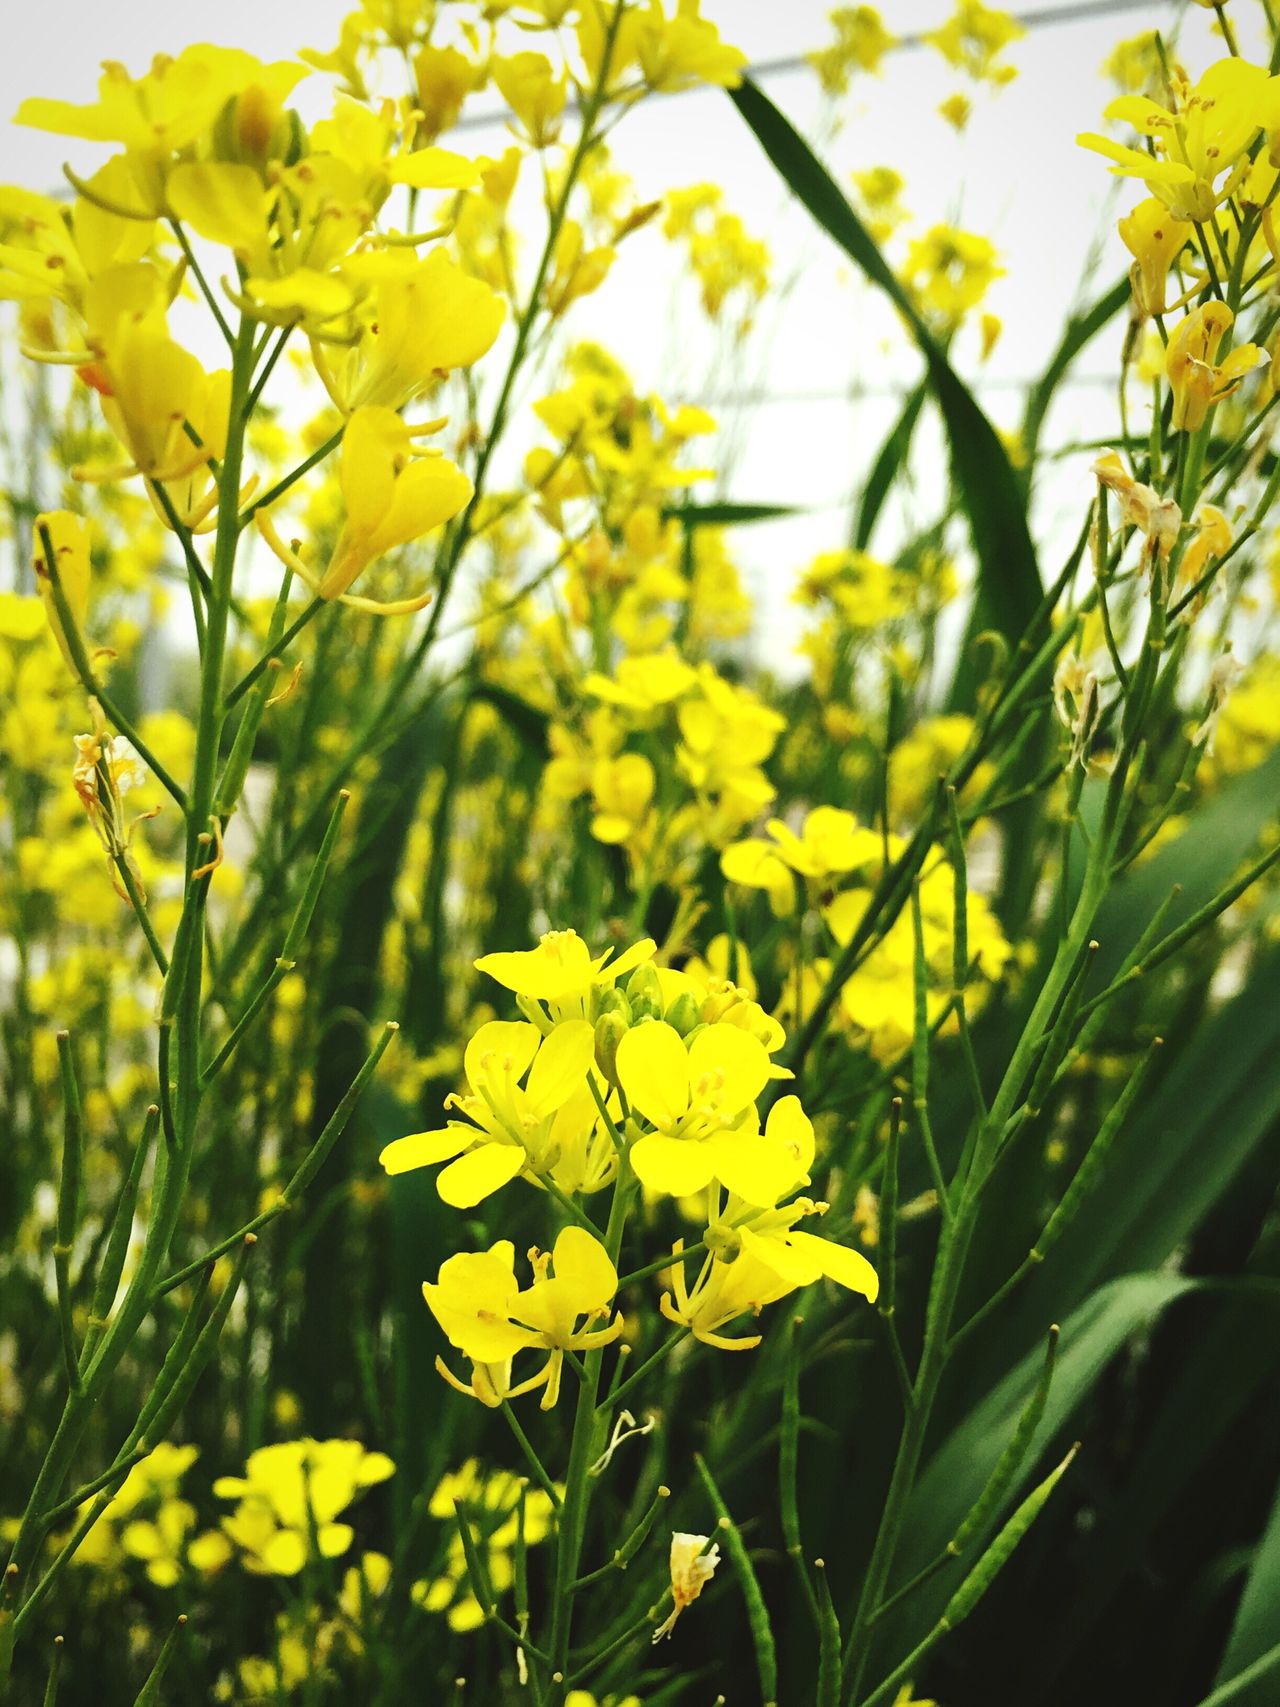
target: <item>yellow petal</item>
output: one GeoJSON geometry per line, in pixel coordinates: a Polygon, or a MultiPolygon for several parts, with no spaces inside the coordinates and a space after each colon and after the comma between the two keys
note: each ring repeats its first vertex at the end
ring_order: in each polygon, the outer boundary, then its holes
{"type": "Polygon", "coordinates": [[[660,1129],[669,1130],[677,1124],[689,1108],[690,1086],[690,1055],[678,1033],[666,1022],[653,1020],[628,1030],[619,1043],[617,1054],[617,1071],[620,1083],[630,1102],[660,1129]]]}
{"type": "Polygon", "coordinates": [[[541,1045],[534,1060],[526,1088],[528,1098],[536,1113],[544,1115],[556,1110],[583,1084],[594,1057],[594,1028],[587,1020],[573,1020],[560,1024],[541,1045]]]}
{"type": "Polygon", "coordinates": [[[747,1226],[740,1230],[743,1258],[751,1258],[792,1287],[804,1287],[815,1282],[823,1271],[807,1254],[793,1248],[789,1239],[780,1232],[770,1236],[759,1235],[747,1226]]]}
{"type": "Polygon", "coordinates": [[[253,251],[266,242],[266,214],[271,197],[255,170],[247,166],[228,163],[186,163],[175,167],[166,181],[166,192],[170,207],[177,218],[207,240],[240,251],[253,251]]]}
{"type": "Polygon", "coordinates": [[[442,1200],[455,1208],[471,1208],[509,1182],[525,1164],[527,1157],[523,1148],[512,1144],[488,1143],[480,1146],[450,1164],[437,1178],[437,1190],[442,1200]]]}
{"type": "Polygon", "coordinates": [[[306,1560],[306,1549],[301,1536],[295,1530],[280,1530],[275,1533],[262,1551],[262,1562],[270,1573],[285,1576],[296,1576],[302,1569],[306,1560]]]}
{"type": "Polygon", "coordinates": [[[770,1078],[770,1064],[767,1052],[761,1042],[738,1026],[719,1022],[707,1026],[695,1035],[689,1048],[688,1071],[692,1086],[691,1099],[696,1105],[701,1095],[699,1085],[708,1081],[707,1099],[720,1109],[734,1113],[752,1105],[770,1078]]]}
{"type": "Polygon", "coordinates": [[[773,1208],[782,1195],[798,1182],[795,1160],[781,1146],[758,1134],[744,1133],[725,1133],[707,1142],[716,1176],[725,1187],[755,1207],[773,1208]]]}
{"type": "Polygon", "coordinates": [[[636,1175],[649,1190],[679,1197],[688,1196],[705,1188],[714,1176],[714,1164],[709,1146],[658,1135],[642,1137],[631,1147],[630,1158],[636,1175]]]}
{"type": "Polygon", "coordinates": [[[816,1146],[813,1126],[795,1095],[781,1097],[771,1108],[766,1126],[766,1136],[789,1153],[796,1167],[795,1181],[800,1184],[807,1177],[813,1162],[816,1146]]]}
{"type": "Polygon", "coordinates": [[[617,1272],[602,1243],[583,1228],[571,1225],[562,1229],[556,1239],[553,1250],[553,1264],[555,1276],[574,1297],[582,1314],[603,1307],[611,1301],[617,1288],[617,1272]]]}
{"type": "Polygon", "coordinates": [[[389,181],[418,188],[441,189],[466,189],[478,187],[481,181],[479,169],[475,163],[456,153],[436,146],[430,146],[408,154],[401,154],[391,160],[386,169],[389,181]]]}
{"type": "Polygon", "coordinates": [[[477,1095],[491,1080],[503,1087],[520,1079],[533,1061],[540,1040],[538,1028],[526,1021],[490,1021],[480,1027],[468,1043],[464,1055],[464,1071],[468,1082],[477,1095]]]}
{"type": "Polygon", "coordinates": [[[450,1159],[464,1149],[479,1135],[477,1129],[459,1124],[453,1124],[444,1129],[407,1135],[385,1146],[378,1157],[387,1174],[395,1175],[450,1159]]]}
{"type": "Polygon", "coordinates": [[[252,276],[246,280],[245,291],[252,299],[267,308],[296,312],[325,319],[336,317],[351,308],[354,298],[351,288],[338,277],[303,266],[279,278],[252,276]]]}
{"type": "Polygon", "coordinates": [[[374,555],[416,540],[455,516],[467,505],[474,491],[469,476],[444,456],[423,456],[413,461],[395,478],[391,503],[370,541],[374,555]]]}
{"type": "Polygon", "coordinates": [[[789,1236],[789,1242],[793,1249],[798,1248],[800,1256],[809,1258],[831,1279],[841,1286],[865,1296],[869,1301],[874,1302],[879,1293],[879,1278],[875,1270],[865,1257],[849,1248],[804,1232],[793,1231],[789,1236]]]}

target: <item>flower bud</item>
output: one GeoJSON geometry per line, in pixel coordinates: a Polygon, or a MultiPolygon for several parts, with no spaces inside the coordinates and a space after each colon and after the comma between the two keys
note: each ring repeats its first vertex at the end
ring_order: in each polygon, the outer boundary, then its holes
{"type": "Polygon", "coordinates": [[[626,1021],[616,1012],[611,1011],[605,1013],[597,1020],[594,1033],[594,1058],[599,1069],[609,1083],[617,1085],[616,1061],[619,1044],[628,1029],[626,1021]]]}
{"type": "Polygon", "coordinates": [[[632,1009],[625,993],[614,986],[605,986],[597,985],[592,988],[591,1000],[592,1018],[597,1019],[606,1014],[615,1014],[620,1017],[625,1025],[630,1025],[632,1018],[632,1009]]]}
{"type": "Polygon", "coordinates": [[[701,1022],[700,1006],[694,995],[686,990],[681,993],[666,1012],[666,1021],[683,1037],[687,1037],[701,1022]]]}
{"type": "Polygon", "coordinates": [[[260,85],[251,84],[224,105],[213,126],[213,153],[216,160],[262,168],[272,159],[287,165],[295,165],[305,151],[305,134],[298,114],[291,109],[285,109],[274,95],[260,85]]]}
{"type": "Polygon", "coordinates": [[[626,992],[634,1018],[661,1018],[665,1010],[660,983],[656,970],[651,963],[646,963],[634,969],[628,981],[626,992]]]}

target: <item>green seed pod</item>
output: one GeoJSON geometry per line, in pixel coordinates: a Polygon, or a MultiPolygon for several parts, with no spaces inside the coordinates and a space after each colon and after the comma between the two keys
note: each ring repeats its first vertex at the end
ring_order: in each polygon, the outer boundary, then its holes
{"type": "Polygon", "coordinates": [[[687,989],[679,995],[667,1011],[665,1016],[668,1023],[683,1037],[687,1037],[700,1023],[700,1006],[695,997],[687,989]]]}
{"type": "Polygon", "coordinates": [[[954,1628],[972,1612],[1040,1513],[1057,1483],[1076,1455],[1078,1445],[1072,1447],[1066,1458],[1022,1502],[948,1602],[941,1621],[944,1628],[954,1628]]]}
{"type": "Polygon", "coordinates": [[[632,972],[628,981],[626,992],[634,1018],[662,1018],[664,1006],[661,988],[656,969],[647,963],[638,967],[632,972]]]}
{"type": "Polygon", "coordinates": [[[598,1068],[610,1084],[617,1084],[616,1061],[619,1044],[629,1028],[623,1018],[617,1012],[605,1012],[596,1022],[594,1036],[594,1056],[598,1068]]]}

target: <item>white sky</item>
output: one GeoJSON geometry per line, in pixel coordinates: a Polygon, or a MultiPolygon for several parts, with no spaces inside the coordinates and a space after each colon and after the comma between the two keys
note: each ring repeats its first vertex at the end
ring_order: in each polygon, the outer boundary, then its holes
{"type": "MultiPolygon", "coordinates": [[[[804,516],[739,532],[738,554],[764,607],[768,660],[784,668],[797,623],[786,597],[792,576],[814,553],[844,543],[846,495],[869,466],[915,373],[889,314],[829,241],[794,207],[723,92],[701,92],[645,103],[614,132],[615,161],[635,177],[640,200],[707,178],[723,186],[726,204],[773,247],[776,279],[792,281],[785,298],[761,318],[760,338],[718,373],[707,397],[714,347],[693,299],[672,304],[673,258],[656,227],[630,240],[600,296],[576,305],[578,334],[599,338],[629,367],[639,389],[704,400],[725,422],[734,415],[724,396],[763,391],[768,397],[737,422],[743,453],[725,478],[729,496],[801,505],[804,516]]],[[[978,95],[969,129],[959,139],[935,109],[964,82],[930,49],[891,55],[879,77],[858,80],[827,164],[844,187],[852,170],[887,162],[906,178],[904,201],[922,227],[946,219],[992,238],[1007,272],[986,303],[1006,324],[995,354],[979,374],[973,338],[957,344],[956,361],[999,427],[1012,427],[1022,411],[1021,386],[1046,364],[1101,235],[1104,260],[1084,289],[1090,297],[1118,277],[1127,259],[1113,233],[1117,185],[1101,160],[1074,145],[1077,130],[1096,127],[1112,91],[1098,69],[1117,39],[1170,22],[1184,7],[1153,3],[1034,29],[1008,55],[1021,74],[1004,92],[978,95]]],[[[203,40],[248,47],[264,58],[288,57],[301,45],[329,47],[351,0],[128,0],[116,7],[81,0],[8,1],[0,69],[0,113],[11,113],[28,92],[91,100],[100,61],[113,57],[141,71],[152,53],[203,40]]],[[[754,61],[792,55],[826,43],[831,0],[704,0],[704,10],[754,61]]],[[[1114,432],[1115,344],[1100,343],[1082,357],[1075,381],[1051,420],[1051,442],[1114,432]]],[[[91,168],[102,156],[92,146],[0,124],[0,179],[46,189],[58,184],[64,157],[91,168]]],[[[1078,527],[1083,488],[1082,460],[1046,483],[1038,517],[1047,574],[1078,527]]],[[[808,71],[770,77],[766,92],[811,137],[821,114],[816,80],[808,71]]],[[[951,10],[949,0],[885,0],[880,9],[890,27],[903,36],[939,24],[951,10]]],[[[1193,75],[1224,50],[1208,33],[1212,15],[1192,6],[1181,31],[1181,53],[1193,75]]],[[[456,143],[466,153],[498,152],[506,137],[498,122],[465,132],[456,143]]],[[[1252,0],[1236,0],[1231,9],[1246,40],[1258,9],[1252,0]]],[[[1027,0],[1026,12],[1049,9],[1054,0],[1027,0]]],[[[1120,208],[1138,199],[1125,184],[1120,208]]]]}

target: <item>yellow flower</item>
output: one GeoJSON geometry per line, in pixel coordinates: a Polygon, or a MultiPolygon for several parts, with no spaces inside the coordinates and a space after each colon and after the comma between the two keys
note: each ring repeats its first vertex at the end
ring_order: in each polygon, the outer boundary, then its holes
{"type": "Polygon", "coordinates": [[[566,73],[555,79],[550,60],[541,53],[526,51],[507,57],[496,56],[489,65],[494,82],[519,122],[527,139],[534,148],[542,149],[557,141],[567,93],[566,73]]]}
{"type": "Polygon", "coordinates": [[[902,273],[925,310],[937,315],[946,328],[954,328],[985,295],[991,284],[1004,273],[997,263],[995,247],[984,237],[946,225],[937,225],[910,244],[902,273]]]}
{"type": "MultiPolygon", "coordinates": [[[[523,1480],[505,1469],[485,1473],[473,1457],[441,1479],[432,1494],[427,1510],[434,1519],[452,1519],[460,1503],[465,1502],[473,1531],[478,1531],[486,1549],[488,1577],[496,1594],[504,1594],[514,1583],[513,1552],[522,1536],[526,1548],[543,1542],[550,1532],[553,1507],[550,1496],[542,1489],[523,1487],[523,1480]]],[[[462,1631],[478,1628],[484,1621],[484,1612],[471,1590],[464,1546],[455,1527],[449,1538],[444,1568],[438,1577],[413,1584],[411,1598],[428,1611],[445,1613],[450,1629],[462,1631]]]]}
{"type": "Polygon", "coordinates": [[[547,1010],[553,1023],[596,1017],[589,1012],[594,991],[610,988],[618,978],[652,957],[657,945],[650,939],[643,939],[613,960],[611,948],[593,959],[584,941],[572,930],[546,932],[534,950],[493,953],[480,957],[474,965],[526,1003],[539,1004],[547,1010]]]}
{"type": "Polygon", "coordinates": [[[339,484],[347,512],[325,572],[318,577],[295,552],[284,545],[266,511],[255,511],[255,523],[274,552],[323,600],[338,600],[363,611],[381,615],[409,614],[423,608],[433,596],[431,589],[398,601],[376,601],[348,591],[369,565],[391,550],[413,542],[459,513],[472,498],[472,482],[454,463],[414,441],[431,427],[410,428],[392,409],[369,404],[356,410],[346,425],[339,462],[339,484]]]}
{"type": "Polygon", "coordinates": [[[784,1098],[773,1107],[762,1135],[754,1103],[773,1073],[765,1045],[741,1027],[723,1022],[702,1025],[687,1044],[674,1027],[660,1019],[633,1026],[622,1038],[617,1049],[617,1078],[633,1109],[643,1115],[653,1129],[636,1138],[629,1155],[638,1178],[650,1190],[680,1197],[701,1191],[715,1180],[753,1205],[771,1208],[784,1193],[803,1182],[812,1152],[812,1132],[796,1097],[784,1098]]]}
{"type": "Polygon", "coordinates": [[[675,1531],[672,1537],[669,1561],[673,1610],[665,1621],[653,1632],[653,1643],[669,1636],[682,1611],[696,1599],[713,1575],[720,1561],[719,1545],[706,1536],[675,1531]]]}
{"type": "Polygon", "coordinates": [[[1095,460],[1093,471],[1099,483],[1118,497],[1123,524],[1139,528],[1146,538],[1148,551],[1158,551],[1166,558],[1176,542],[1182,526],[1181,512],[1175,501],[1163,499],[1150,486],[1137,482],[1127,470],[1119,453],[1111,450],[1095,460]]]}
{"type": "Polygon", "coordinates": [[[615,844],[626,843],[636,836],[646,818],[655,788],[655,778],[652,763],[642,755],[627,752],[616,758],[601,757],[593,766],[591,786],[596,811],[591,824],[591,832],[599,841],[615,844]]]}
{"type": "Polygon", "coordinates": [[[697,679],[696,671],[672,650],[643,656],[623,658],[611,678],[597,672],[589,672],[583,682],[583,692],[631,711],[650,712],[673,702],[692,689],[697,679]]]}
{"type": "Polygon", "coordinates": [[[207,374],[196,357],[171,338],[166,325],[166,286],[158,271],[144,263],[109,268],[87,286],[84,303],[88,345],[94,359],[79,370],[81,377],[99,393],[104,417],[133,458],[134,468],[124,471],[160,481],[183,480],[225,449],[227,389],[223,374],[207,374]],[[184,431],[184,423],[199,419],[210,436],[200,447],[194,444],[184,431]],[[209,405],[215,397],[222,402],[221,412],[209,405]]]}
{"type": "Polygon", "coordinates": [[[157,54],[148,73],[135,80],[120,63],[107,62],[99,82],[99,100],[87,106],[36,97],[23,101],[15,118],[17,123],[62,135],[121,144],[130,154],[156,158],[182,151],[209,129],[228,100],[255,86],[267,92],[273,100],[280,103],[307,73],[305,66],[284,62],[265,64],[248,52],[202,44],[188,47],[175,57],[157,54]]]}
{"type": "Polygon", "coordinates": [[[390,1175],[455,1158],[436,1180],[441,1199],[457,1208],[471,1208],[523,1171],[536,1175],[551,1166],[592,1104],[585,1087],[594,1052],[594,1027],[583,1018],[558,1025],[545,1041],[532,1023],[493,1021],[481,1027],[467,1045],[463,1064],[471,1094],[449,1096],[446,1106],[457,1106],[468,1119],[450,1122],[444,1129],[413,1134],[384,1147],[379,1160],[390,1175]]]}
{"type": "Polygon", "coordinates": [[[1109,105],[1105,116],[1126,121],[1156,145],[1156,153],[1124,145],[1097,133],[1080,133],[1077,142],[1113,161],[1113,174],[1138,178],[1180,220],[1204,222],[1233,191],[1238,179],[1249,167],[1247,148],[1260,128],[1275,128],[1280,83],[1262,68],[1233,57],[1212,64],[1192,88],[1179,73],[1174,76],[1173,104],[1167,109],[1144,95],[1123,95],[1109,105]]]}
{"type": "Polygon", "coordinates": [[[473,1362],[472,1382],[464,1386],[439,1359],[436,1368],[453,1386],[491,1406],[542,1387],[541,1409],[552,1409],[558,1397],[564,1352],[596,1349],[616,1339],[622,1330],[621,1314],[601,1329],[590,1326],[598,1317],[607,1317],[617,1288],[617,1271],[600,1241],[578,1226],[562,1228],[551,1253],[530,1253],[536,1278],[527,1289],[517,1289],[514,1270],[514,1248],[510,1241],[498,1241],[485,1253],[461,1253],[442,1264],[436,1283],[423,1283],[423,1296],[450,1342],[473,1362]],[[546,1349],[548,1356],[541,1371],[513,1386],[510,1380],[512,1359],[523,1349],[546,1349]]]}
{"type": "Polygon", "coordinates": [[[313,1532],[322,1557],[333,1558],[345,1552],[355,1537],[351,1526],[335,1521],[363,1489],[391,1477],[396,1467],[384,1453],[368,1452],[356,1441],[337,1439],[319,1441],[308,1438],[262,1447],[249,1455],[244,1477],[220,1477],[213,1485],[214,1496],[238,1501],[235,1512],[223,1519],[222,1529],[239,1550],[244,1567],[254,1574],[298,1575],[311,1555],[313,1532]]]}
{"type": "Polygon", "coordinates": [[[380,252],[351,257],[344,265],[344,275],[370,286],[370,321],[345,370],[334,377],[339,398],[348,410],[370,403],[397,409],[414,400],[450,371],[473,364],[494,344],[505,315],[505,302],[483,282],[468,275],[439,247],[422,260],[402,252],[380,252]]]}
{"type": "Polygon", "coordinates": [[[1156,32],[1149,30],[1119,42],[1101,68],[1102,74],[1108,76],[1126,93],[1148,92],[1159,85],[1163,75],[1159,45],[1156,32]]]}
{"type": "MultiPolygon", "coordinates": [[[[641,6],[626,14],[616,34],[610,65],[610,85],[629,66],[636,63],[647,87],[654,91],[674,91],[702,83],[727,87],[738,86],[747,57],[738,49],[721,41],[716,26],[700,17],[700,0],[678,0],[676,14],[668,18],[661,0],[648,0],[648,6],[641,6]]],[[[597,0],[585,0],[578,25],[578,44],[591,81],[599,75],[612,9],[597,0]]]]}
{"type": "Polygon", "coordinates": [[[721,1330],[747,1312],[757,1315],[767,1305],[824,1277],[874,1303],[880,1284],[875,1270],[860,1252],[795,1228],[794,1223],[807,1215],[825,1212],[826,1206],[802,1198],[783,1208],[762,1214],[734,1197],[730,1199],[725,1215],[708,1226],[705,1240],[713,1253],[704,1260],[692,1291],[685,1275],[682,1240],[675,1245],[672,1266],[663,1273],[670,1291],[662,1294],[659,1307],[667,1319],[684,1326],[702,1342],[729,1352],[754,1349],[762,1336],[725,1336],[721,1330]]]}
{"type": "Polygon", "coordinates": [[[413,431],[389,408],[369,405],[357,409],[347,424],[343,438],[339,477],[347,514],[327,570],[317,589],[323,599],[341,597],[369,564],[388,551],[419,538],[458,513],[472,497],[472,483],[450,460],[432,453],[418,454],[413,431]]]}
{"type": "Polygon", "coordinates": [[[422,117],[420,123],[421,133],[426,140],[433,141],[456,123],[467,96],[484,82],[484,70],[470,61],[455,47],[440,47],[428,44],[419,49],[412,62],[416,88],[416,106],[422,117]]]}
{"type": "Polygon", "coordinates": [[[1016,75],[1015,68],[1000,62],[1002,54],[1008,45],[1025,35],[1025,28],[1008,12],[987,7],[978,0],[958,0],[952,17],[940,28],[924,34],[923,39],[937,49],[949,64],[964,71],[976,80],[1004,84],[1016,75]]]}
{"type": "Polygon", "coordinates": [[[1213,300],[1187,314],[1171,334],[1166,353],[1166,373],[1173,392],[1172,427],[1193,433],[1202,426],[1211,407],[1232,393],[1238,386],[1246,373],[1267,359],[1265,353],[1251,342],[1234,347],[1219,366],[1214,363],[1220,342],[1235,322],[1233,313],[1225,303],[1213,300]]]}
{"type": "Polygon", "coordinates": [[[818,74],[823,90],[829,95],[840,95],[847,91],[853,70],[876,73],[885,54],[895,45],[897,39],[886,28],[880,13],[871,5],[839,6],[829,16],[835,31],[835,40],[827,47],[809,54],[808,61],[818,74]]]}
{"type": "Polygon", "coordinates": [[[1187,584],[1194,584],[1207,570],[1212,562],[1221,558],[1230,548],[1233,542],[1233,531],[1228,517],[1215,505],[1204,503],[1197,510],[1192,520],[1196,531],[1178,566],[1179,580],[1187,584]]]}
{"type": "Polygon", "coordinates": [[[1141,316],[1148,317],[1166,312],[1166,289],[1169,270],[1192,236],[1192,224],[1175,217],[1160,198],[1152,197],[1140,203],[1118,223],[1118,234],[1135,259],[1130,275],[1135,307],[1141,316]]]}

